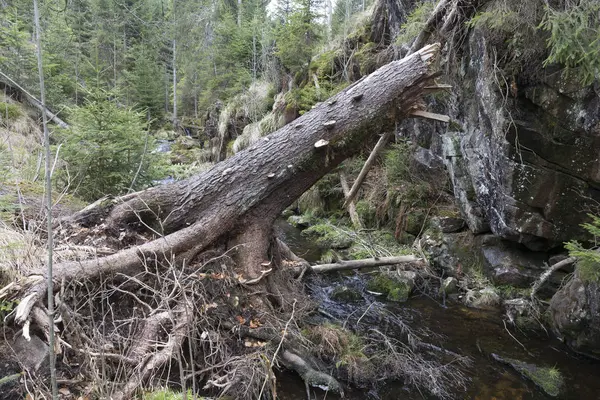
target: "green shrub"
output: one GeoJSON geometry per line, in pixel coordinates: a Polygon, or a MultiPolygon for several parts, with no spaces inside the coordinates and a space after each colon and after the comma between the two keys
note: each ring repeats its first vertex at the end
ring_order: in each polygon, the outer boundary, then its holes
{"type": "Polygon", "coordinates": [[[577,67],[581,83],[585,85],[591,84],[600,72],[600,14],[600,3],[596,0],[581,0],[578,6],[568,7],[561,12],[548,7],[540,28],[550,33],[547,43],[550,53],[544,65],[551,63],[562,63],[568,71],[577,67]]]}
{"type": "MultiPolygon", "coordinates": [[[[580,278],[587,281],[600,281],[600,252],[596,249],[585,249],[582,244],[577,241],[573,240],[565,244],[565,248],[569,251],[569,255],[578,259],[577,268],[580,278]]],[[[596,241],[600,236],[600,217],[592,215],[589,215],[593,222],[582,224],[582,225],[589,233],[593,235],[596,241]]]]}
{"type": "Polygon", "coordinates": [[[21,116],[22,114],[21,108],[16,104],[9,103],[5,102],[0,102],[0,121],[5,121],[10,122],[15,120],[21,116]]]}
{"type": "Polygon", "coordinates": [[[155,148],[153,139],[147,132],[144,115],[131,109],[121,107],[111,100],[112,94],[99,90],[95,90],[89,93],[84,106],[72,109],[71,118],[72,126],[71,130],[60,130],[58,136],[63,145],[59,153],[68,166],[60,174],[58,178],[61,186],[65,187],[69,185],[74,189],[76,194],[87,200],[94,200],[105,195],[116,195],[124,193],[131,185],[134,190],[145,187],[156,177],[154,168],[158,155],[154,154],[150,157],[150,150],[155,148]]]}
{"type": "Polygon", "coordinates": [[[431,1],[423,1],[413,10],[407,18],[406,22],[402,25],[400,33],[396,39],[396,43],[400,44],[405,43],[409,43],[416,38],[423,29],[427,20],[433,11],[434,3],[431,1]]]}

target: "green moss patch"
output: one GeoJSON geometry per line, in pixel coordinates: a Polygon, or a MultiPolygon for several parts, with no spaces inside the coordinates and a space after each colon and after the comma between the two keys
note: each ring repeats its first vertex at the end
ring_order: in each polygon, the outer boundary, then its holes
{"type": "Polygon", "coordinates": [[[315,240],[318,245],[323,248],[344,249],[351,247],[353,241],[351,237],[346,233],[337,228],[333,225],[325,223],[321,223],[312,226],[301,233],[315,240]]]}
{"type": "Polygon", "coordinates": [[[407,279],[399,278],[392,275],[392,273],[381,272],[369,281],[366,286],[369,291],[382,294],[386,296],[388,300],[398,302],[403,302],[408,299],[414,286],[414,282],[407,279]]]}

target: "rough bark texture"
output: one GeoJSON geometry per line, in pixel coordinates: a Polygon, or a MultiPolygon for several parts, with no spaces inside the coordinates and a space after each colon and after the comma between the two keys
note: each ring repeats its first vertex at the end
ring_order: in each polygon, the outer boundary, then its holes
{"type": "MultiPolygon", "coordinates": [[[[423,51],[408,58],[388,64],[326,102],[318,104],[313,110],[249,148],[218,164],[211,170],[187,180],[159,187],[140,193],[138,197],[128,201],[114,208],[107,220],[114,228],[137,222],[139,216],[152,223],[154,228],[168,234],[197,222],[200,216],[211,216],[226,222],[261,208],[267,215],[284,209],[324,175],[357,151],[364,142],[372,140],[375,134],[393,126],[396,120],[409,113],[431,75],[430,61],[423,61],[423,51]],[[316,150],[314,144],[320,140],[326,140],[330,144],[316,150]]],[[[428,47],[425,52],[430,52],[438,47],[428,47]]]]}

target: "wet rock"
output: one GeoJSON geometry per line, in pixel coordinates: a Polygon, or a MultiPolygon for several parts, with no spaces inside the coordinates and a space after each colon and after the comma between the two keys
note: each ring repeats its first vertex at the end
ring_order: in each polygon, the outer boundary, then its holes
{"type": "Polygon", "coordinates": [[[453,217],[439,217],[438,222],[440,229],[442,233],[452,233],[457,232],[462,230],[466,227],[466,223],[463,218],[453,217]]]}
{"type": "Polygon", "coordinates": [[[18,361],[24,368],[32,372],[37,370],[47,361],[49,354],[49,348],[47,344],[42,341],[37,335],[31,335],[31,340],[27,341],[22,335],[18,335],[11,346],[14,353],[18,355],[18,361]]]}
{"type": "Polygon", "coordinates": [[[458,280],[454,277],[449,277],[445,279],[444,279],[440,288],[440,294],[450,295],[458,292],[458,280]]]}
{"type": "Polygon", "coordinates": [[[493,353],[492,352],[492,357],[497,361],[510,366],[524,377],[530,380],[534,383],[547,394],[552,397],[557,397],[560,393],[561,389],[564,384],[564,380],[559,370],[552,367],[540,367],[532,364],[509,358],[505,358],[493,353]]]}
{"type": "Polygon", "coordinates": [[[550,316],[554,329],[574,351],[600,358],[600,284],[596,282],[586,282],[576,273],[570,281],[552,297],[549,309],[550,316]]]}
{"type": "Polygon", "coordinates": [[[503,304],[505,309],[505,313],[510,323],[517,326],[519,329],[536,331],[545,329],[539,320],[539,316],[534,314],[535,306],[532,304],[530,299],[522,298],[514,298],[512,299],[504,300],[503,304]]]}
{"type": "Polygon", "coordinates": [[[460,233],[443,234],[439,229],[430,228],[425,234],[421,243],[422,247],[428,255],[431,263],[446,276],[458,276],[473,266],[479,264],[480,253],[479,247],[472,233],[468,231],[460,233]]]}
{"type": "MultiPolygon", "coordinates": [[[[600,98],[593,86],[583,87],[576,82],[577,76],[566,78],[559,73],[546,73],[534,80],[515,76],[520,85],[514,98],[509,101],[497,88],[494,70],[496,66],[493,40],[485,30],[473,29],[469,35],[466,56],[456,67],[457,72],[449,77],[458,91],[453,99],[449,100],[445,113],[458,122],[439,132],[443,142],[441,155],[452,182],[455,196],[468,226],[474,233],[483,233],[490,230],[499,237],[521,243],[533,250],[547,250],[573,238],[583,238],[587,234],[579,225],[587,220],[587,213],[600,198],[600,159],[597,154],[600,147],[600,98]]],[[[543,70],[543,58],[532,60],[532,69],[543,70]]]]}
{"type": "Polygon", "coordinates": [[[494,235],[486,235],[482,240],[482,252],[484,264],[484,273],[498,285],[509,285],[517,287],[529,287],[543,271],[548,257],[546,253],[540,252],[534,252],[510,242],[502,240],[494,235]]]}
{"type": "Polygon", "coordinates": [[[308,228],[311,224],[312,223],[311,218],[303,214],[301,215],[292,215],[288,217],[287,221],[293,226],[297,228],[302,229],[308,228]]]}
{"type": "Polygon", "coordinates": [[[331,299],[336,301],[343,302],[354,302],[362,300],[362,294],[358,289],[346,286],[336,286],[330,296],[331,299]]]}

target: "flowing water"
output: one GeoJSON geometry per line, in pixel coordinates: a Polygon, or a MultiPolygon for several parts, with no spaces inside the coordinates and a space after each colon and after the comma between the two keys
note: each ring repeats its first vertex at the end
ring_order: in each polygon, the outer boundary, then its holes
{"type": "MultiPolygon", "coordinates": [[[[498,311],[490,311],[467,308],[458,304],[449,304],[445,306],[426,296],[415,296],[401,304],[382,301],[364,291],[364,276],[359,274],[349,275],[309,278],[308,284],[311,294],[321,302],[321,309],[341,323],[348,322],[351,315],[361,315],[367,308],[384,310],[412,328],[431,333],[429,337],[421,337],[424,341],[473,359],[472,366],[464,370],[469,379],[466,390],[455,392],[455,399],[504,400],[536,400],[553,399],[511,368],[494,360],[490,354],[495,353],[503,357],[516,359],[542,367],[556,367],[563,375],[566,382],[558,398],[566,400],[600,400],[600,361],[592,360],[575,354],[564,346],[551,332],[534,333],[521,331],[504,323],[502,314],[498,311]],[[363,292],[363,301],[349,304],[333,301],[329,296],[333,288],[341,284],[357,288],[363,292]]],[[[366,399],[378,399],[383,400],[402,399],[411,400],[436,398],[399,383],[390,383],[376,390],[359,390],[347,391],[346,398],[351,400],[366,399]]],[[[277,226],[280,235],[295,253],[314,259],[318,257],[319,251],[293,228],[281,221],[277,226]]],[[[306,399],[304,384],[299,377],[291,373],[284,373],[280,378],[280,398],[289,400],[306,399]]],[[[338,395],[315,389],[312,393],[315,399],[337,399],[338,395]]],[[[361,324],[389,324],[390,320],[378,322],[364,318],[361,324]]],[[[389,333],[389,327],[380,327],[389,333]]]]}

